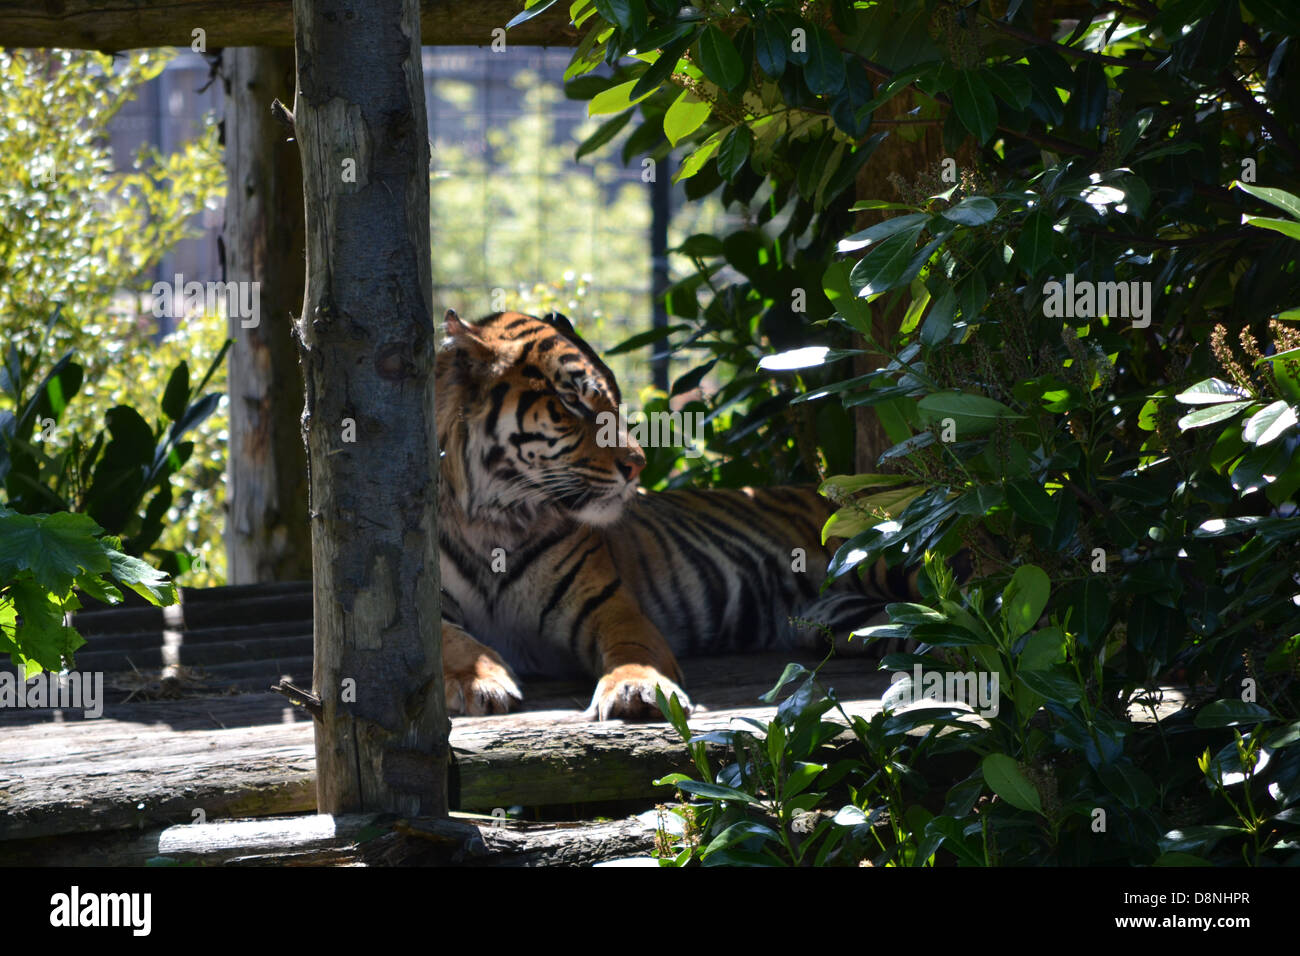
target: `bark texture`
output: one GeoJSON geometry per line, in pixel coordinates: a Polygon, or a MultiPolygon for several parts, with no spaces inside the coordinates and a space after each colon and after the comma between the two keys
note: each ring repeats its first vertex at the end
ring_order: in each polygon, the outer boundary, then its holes
{"type": "Polygon", "coordinates": [[[229,335],[235,341],[229,354],[230,438],[227,490],[227,575],[230,584],[309,579],[311,575],[311,538],[306,512],[306,463],[299,422],[303,403],[302,380],[292,333],[292,317],[303,301],[304,253],[301,162],[287,128],[271,116],[272,100],[291,102],[296,79],[293,50],[240,47],[224,51],[222,63],[226,98],[224,133],[228,189],[223,244],[226,281],[259,283],[259,323],[247,329],[239,317],[231,317],[229,335]]]}
{"type": "Polygon", "coordinates": [[[325,708],[316,728],[318,810],[325,813],[385,811],[409,815],[445,815],[449,721],[443,701],[436,505],[437,444],[434,414],[434,339],[429,232],[428,145],[419,45],[419,6],[416,0],[295,0],[298,82],[294,116],[303,163],[307,233],[307,291],[298,329],[306,389],[303,425],[309,458],[314,582],[314,688],[325,708]]]}

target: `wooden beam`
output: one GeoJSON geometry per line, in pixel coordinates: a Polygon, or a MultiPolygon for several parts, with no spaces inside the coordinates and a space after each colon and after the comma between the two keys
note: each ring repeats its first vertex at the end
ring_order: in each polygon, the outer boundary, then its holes
{"type": "MultiPolygon", "coordinates": [[[[260,695],[262,711],[249,711],[251,694],[243,697],[141,706],[139,713],[174,713],[185,707],[195,716],[153,729],[145,722],[82,721],[76,742],[48,740],[42,758],[22,757],[24,739],[54,731],[57,725],[3,729],[7,744],[0,748],[0,865],[14,848],[3,842],[66,834],[192,822],[198,809],[209,824],[223,819],[309,812],[315,808],[315,766],[311,723],[304,721],[266,725],[273,713],[289,709],[280,698],[260,695]]],[[[456,720],[450,742],[456,759],[453,784],[459,793],[458,809],[487,813],[498,807],[555,805],[626,799],[671,799],[672,789],[652,786],[652,780],[672,772],[694,770],[678,733],[665,723],[589,722],[570,710],[456,720]]],[[[770,720],[774,707],[753,707],[702,714],[689,722],[699,732],[730,728],[738,715],[770,720]]],[[[847,702],[848,713],[868,716],[879,708],[879,700],[847,702]]]]}
{"type": "Polygon", "coordinates": [[[649,855],[655,840],[655,826],[639,818],[593,823],[526,823],[478,824],[463,816],[393,820],[369,814],[295,816],[186,825],[141,833],[85,834],[29,843],[6,856],[7,865],[96,867],[157,865],[250,866],[436,865],[505,866],[586,865],[608,860],[649,855]]]}
{"type": "MultiPolygon", "coordinates": [[[[12,711],[0,723],[0,865],[11,865],[45,838],[82,840],[95,831],[111,842],[111,831],[161,828],[198,819],[197,809],[209,823],[236,818],[305,813],[315,810],[315,773],[311,725],[274,694],[121,705],[117,718],[22,725],[12,711]]],[[[495,807],[577,804],[601,800],[642,799],[649,801],[672,799],[671,789],[652,787],[651,780],[673,771],[693,772],[683,743],[667,724],[590,723],[571,709],[455,720],[450,742],[457,758],[461,809],[489,813],[495,807]]],[[[878,699],[849,699],[848,692],[878,696],[888,681],[872,674],[870,692],[846,673],[853,663],[840,660],[827,665],[842,675],[832,680],[849,713],[868,717],[880,707],[878,699]]],[[[731,728],[740,715],[771,721],[775,707],[732,708],[694,715],[689,722],[695,732],[731,728]]],[[[1184,690],[1166,687],[1157,714],[1163,719],[1189,703],[1184,690]]],[[[1151,712],[1134,708],[1133,719],[1151,720],[1151,712]]]]}
{"type": "MultiPolygon", "coordinates": [[[[193,46],[200,29],[205,51],[234,46],[293,47],[292,0],[62,0],[58,3],[33,3],[28,0],[0,0],[0,47],[51,47],[113,51],[144,47],[193,46]]],[[[421,37],[423,45],[487,45],[493,42],[493,29],[501,28],[524,7],[522,0],[421,0],[421,37]]],[[[508,44],[574,46],[581,37],[568,21],[568,3],[559,3],[544,13],[506,33],[508,44]]]]}

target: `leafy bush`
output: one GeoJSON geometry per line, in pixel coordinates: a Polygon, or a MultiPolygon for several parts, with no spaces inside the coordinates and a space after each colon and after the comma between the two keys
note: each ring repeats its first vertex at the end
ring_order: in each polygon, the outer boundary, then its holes
{"type": "MultiPolygon", "coordinates": [[[[193,215],[216,204],[225,180],[216,124],[209,117],[197,137],[167,157],[145,147],[130,171],[115,173],[108,123],[144,82],[158,75],[172,54],[165,51],[139,52],[116,58],[88,52],[23,50],[0,53],[0,100],[6,116],[21,119],[0,124],[0,329],[7,343],[4,392],[16,417],[18,381],[27,400],[35,397],[30,388],[54,356],[68,357],[56,379],[63,385],[78,384],[39,415],[57,425],[24,432],[20,439],[39,434],[43,440],[18,450],[18,468],[4,478],[11,505],[23,511],[52,510],[82,499],[93,477],[86,459],[111,417],[137,439],[156,431],[136,418],[162,420],[159,404],[178,365],[207,369],[226,340],[221,316],[187,316],[173,334],[159,342],[157,320],[140,310],[138,291],[148,288],[150,272],[178,240],[191,236],[193,215]],[[137,410],[135,417],[114,410],[121,406],[137,410]]],[[[158,541],[160,556],[172,571],[189,569],[193,583],[221,582],[225,551],[221,544],[225,413],[213,399],[190,430],[190,463],[168,507],[157,494],[150,498],[159,513],[137,516],[146,533],[107,515],[113,508],[106,493],[100,505],[104,525],[127,536],[127,547],[138,553],[158,541]]],[[[224,370],[219,365],[209,381],[215,393],[225,392],[224,370]]],[[[178,463],[156,465],[150,460],[150,486],[159,486],[161,471],[178,463]]]]}
{"type": "MultiPolygon", "coordinates": [[[[8,507],[25,514],[65,511],[84,512],[114,535],[126,535],[125,551],[137,556],[154,547],[163,530],[163,521],[173,501],[171,477],[191,458],[195,443],[181,440],[210,416],[222,399],[220,393],[201,394],[226,354],[224,346],[198,385],[191,389],[188,366],[183,360],[170,374],[160,405],[165,420],[152,429],[136,409],[120,403],[106,411],[107,428],[88,441],[75,433],[62,444],[56,439],[60,421],[81,388],[85,373],[70,351],[33,387],[40,355],[25,357],[14,344],[8,351],[0,375],[0,391],[13,409],[0,408],[0,472],[8,507]]],[[[175,554],[154,551],[173,573],[178,568],[175,554]]],[[[47,331],[54,327],[57,313],[47,326],[47,331]]]]}
{"type": "Polygon", "coordinates": [[[819,477],[838,510],[824,532],[843,538],[831,574],[855,573],[881,556],[893,564],[927,561],[925,602],[892,606],[890,624],[861,638],[913,637],[917,652],[885,658],[903,697],[915,672],[997,677],[998,713],[956,723],[951,701],[851,722],[856,747],[838,770],[790,733],[806,705],[816,728],[830,699],[813,692],[768,726],[727,739],[737,759],[714,780],[757,799],[707,793],[706,840],[689,858],[810,862],[789,838],[783,794],[791,776],[839,808],[849,832],[824,830],[811,861],[865,858],[887,863],[1275,862],[1294,858],[1300,775],[1295,598],[1300,589],[1294,377],[1297,223],[1272,213],[1296,202],[1282,189],[1255,185],[1257,174],[1284,186],[1300,177],[1294,106],[1296,16],[1268,3],[1157,3],[1065,15],[1013,4],[1004,11],[946,3],[754,3],[723,13],[670,3],[578,3],[570,11],[587,35],[570,68],[570,88],[591,97],[592,111],[641,118],[624,155],[693,149],[677,175],[749,212],[753,226],[724,237],[694,236],[681,249],[698,267],[670,293],[671,343],[732,374],[707,403],[715,421],[712,452],[685,480],[766,481],[819,477]],[[926,168],[873,176],[879,143],[915,124],[941,130],[944,151],[926,168]],[[848,455],[849,419],[871,408],[891,442],[870,474],[854,474],[848,455]],[[936,769],[965,754],[971,766],[936,795],[936,769]],[[974,574],[962,589],[940,568],[961,551],[974,574]],[[1157,704],[1170,682],[1188,685],[1185,703],[1171,714],[1157,704]]]}

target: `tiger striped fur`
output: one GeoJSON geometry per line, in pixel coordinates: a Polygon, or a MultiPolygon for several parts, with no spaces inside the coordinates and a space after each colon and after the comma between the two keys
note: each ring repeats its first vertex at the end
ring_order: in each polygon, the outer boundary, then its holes
{"type": "Polygon", "coordinates": [[[557,675],[581,671],[598,681],[586,716],[600,719],[656,716],[655,685],[689,705],[676,656],[825,644],[824,627],[800,625],[797,620],[816,622],[839,634],[864,625],[892,595],[908,592],[904,577],[875,569],[876,579],[865,586],[849,575],[823,595],[819,592],[834,545],[822,547],[819,532],[832,508],[813,488],[641,491],[636,480],[646,461],[639,445],[623,432],[617,445],[601,447],[596,422],[601,412],[616,413],[621,394],[612,373],[562,316],[534,317],[515,312],[497,313],[471,325],[448,311],[436,369],[436,412],[442,459],[439,505],[440,560],[444,602],[443,646],[446,696],[451,713],[504,713],[521,695],[515,673],[557,675]]]}

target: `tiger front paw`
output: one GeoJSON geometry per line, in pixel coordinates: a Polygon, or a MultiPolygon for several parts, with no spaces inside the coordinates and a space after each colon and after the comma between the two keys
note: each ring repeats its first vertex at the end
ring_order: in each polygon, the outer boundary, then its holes
{"type": "Polygon", "coordinates": [[[476,716],[507,713],[522,697],[515,677],[506,663],[492,650],[485,648],[466,667],[448,668],[444,662],[444,686],[448,714],[476,716]]]}
{"type": "Polygon", "coordinates": [[[590,705],[584,713],[585,717],[602,721],[611,719],[650,720],[664,719],[656,703],[656,686],[661,688],[666,699],[676,694],[684,712],[689,715],[693,708],[688,696],[678,685],[648,665],[626,664],[618,667],[603,676],[597,686],[590,705]]]}

